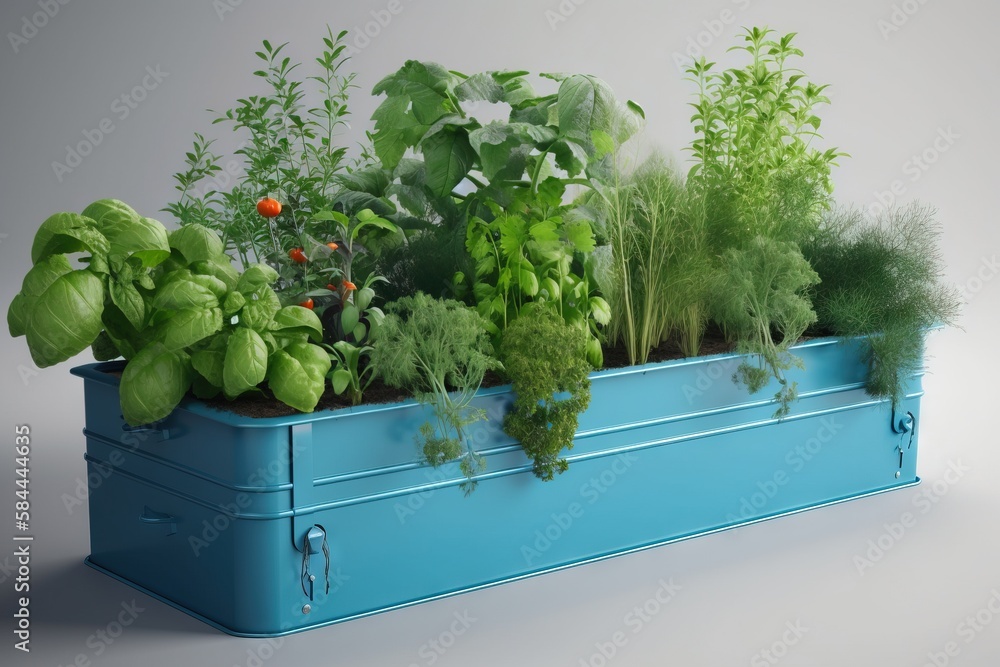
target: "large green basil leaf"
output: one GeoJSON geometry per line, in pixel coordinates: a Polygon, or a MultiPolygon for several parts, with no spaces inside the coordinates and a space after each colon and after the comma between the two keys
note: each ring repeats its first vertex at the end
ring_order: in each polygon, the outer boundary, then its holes
{"type": "Polygon", "coordinates": [[[217,296],[208,288],[197,283],[191,278],[179,277],[171,280],[157,290],[152,304],[154,308],[165,310],[201,309],[217,308],[219,304],[217,296]]]}
{"type": "Polygon", "coordinates": [[[181,350],[194,344],[222,330],[222,312],[218,307],[208,309],[186,309],[178,311],[160,325],[157,331],[157,339],[161,342],[170,350],[181,350]]]}
{"type": "Polygon", "coordinates": [[[281,304],[273,290],[267,285],[246,296],[246,302],[240,314],[240,323],[259,332],[269,330],[275,315],[281,308],[281,304]]]}
{"type": "Polygon", "coordinates": [[[32,262],[36,264],[50,255],[80,252],[88,252],[95,257],[102,258],[106,257],[111,246],[107,238],[97,230],[96,224],[92,219],[73,213],[56,213],[41,224],[35,235],[31,252],[32,262]]]}
{"type": "Polygon", "coordinates": [[[109,282],[109,290],[112,301],[122,312],[133,326],[137,329],[141,329],[144,325],[145,305],[143,298],[135,287],[129,282],[124,282],[111,278],[109,282]]]}
{"type": "Polygon", "coordinates": [[[254,330],[239,326],[230,337],[225,356],[223,374],[223,388],[227,397],[234,398],[260,384],[266,378],[268,365],[268,349],[263,339],[254,330]]]}
{"type": "Polygon", "coordinates": [[[26,275],[22,283],[21,292],[15,296],[9,307],[7,315],[8,326],[12,337],[17,337],[25,334],[26,325],[35,301],[57,278],[74,271],[66,256],[61,254],[51,256],[36,264],[26,275]]]}
{"type": "Polygon", "coordinates": [[[261,287],[269,286],[275,282],[279,276],[277,272],[270,266],[263,264],[252,264],[244,270],[237,283],[235,289],[247,296],[258,291],[261,287]]]}
{"type": "Polygon", "coordinates": [[[153,423],[167,417],[180,402],[188,390],[193,379],[189,361],[185,355],[170,350],[160,343],[152,343],[130,360],[123,371],[120,384],[120,404],[125,422],[135,426],[153,423]]]}
{"type": "Polygon", "coordinates": [[[132,358],[151,341],[153,333],[148,327],[140,332],[113,302],[106,305],[102,316],[102,320],[105,332],[116,347],[127,360],[132,358]]]}
{"type": "Polygon", "coordinates": [[[278,311],[274,316],[271,330],[280,335],[305,333],[316,343],[322,342],[324,333],[322,323],[314,311],[300,306],[287,306],[278,311]]]}
{"type": "Polygon", "coordinates": [[[180,252],[189,264],[197,262],[214,260],[224,253],[223,242],[216,233],[199,224],[189,224],[169,233],[168,238],[170,247],[180,252]]]}
{"type": "Polygon", "coordinates": [[[222,254],[212,260],[195,262],[191,266],[192,271],[196,274],[211,276],[220,280],[226,285],[227,290],[231,290],[235,289],[240,275],[239,271],[232,265],[232,260],[228,255],[222,254]]]}
{"type": "Polygon", "coordinates": [[[41,295],[36,298],[26,323],[25,332],[33,360],[40,367],[47,367],[66,360],[86,349],[97,337],[103,327],[101,318],[104,307],[104,286],[102,280],[88,271],[76,270],[58,277],[41,295]]]}
{"type": "Polygon", "coordinates": [[[120,352],[112,339],[105,330],[101,332],[91,345],[91,350],[96,361],[107,361],[115,359],[122,356],[120,352]]]}
{"type": "Polygon", "coordinates": [[[95,221],[97,228],[110,240],[110,255],[136,256],[146,268],[160,264],[170,256],[167,230],[160,222],[141,216],[125,203],[115,199],[103,199],[90,204],[81,214],[95,221]]]}
{"type": "Polygon", "coordinates": [[[317,346],[305,343],[295,343],[285,348],[277,350],[270,356],[267,378],[269,387],[277,398],[286,404],[302,412],[313,412],[326,387],[325,377],[330,368],[331,364],[328,354],[317,346]]]}

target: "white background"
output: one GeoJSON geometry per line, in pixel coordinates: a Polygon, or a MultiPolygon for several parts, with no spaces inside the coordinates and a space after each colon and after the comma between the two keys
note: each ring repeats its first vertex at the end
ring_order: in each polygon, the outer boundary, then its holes
{"type": "MultiPolygon", "coordinates": [[[[937,664],[994,666],[1000,657],[1000,621],[986,606],[1000,610],[996,414],[998,269],[997,184],[997,35],[1000,4],[969,0],[797,2],[790,0],[713,0],[709,2],[610,0],[476,2],[400,0],[402,11],[378,29],[351,62],[358,74],[351,143],[360,138],[375,103],[367,94],[375,82],[410,58],[433,60],[468,73],[494,68],[593,73],[647,109],[647,140],[681,161],[690,136],[690,92],[673,59],[699,40],[710,58],[721,58],[742,25],[769,25],[782,32],[796,31],[811,79],[831,84],[832,106],[823,111],[826,141],[852,154],[836,173],[839,200],[868,206],[897,181],[901,201],[920,199],[939,208],[948,281],[964,288],[968,303],[958,327],[932,336],[921,427],[921,486],[287,638],[275,644],[228,637],[81,565],[88,548],[86,511],[63,505],[84,475],[82,383],[66,371],[86,357],[40,372],[33,368],[23,340],[2,339],[3,426],[12,445],[14,423],[31,424],[34,444],[31,472],[36,555],[32,583],[33,653],[12,650],[13,581],[2,571],[4,664],[51,665],[255,665],[260,655],[268,666],[320,664],[393,666],[534,665],[711,666],[746,665],[895,667],[937,664]],[[682,587],[636,634],[624,617],[654,596],[663,577],[682,587]],[[112,645],[87,640],[133,599],[145,610],[112,645]],[[476,619],[443,655],[426,647],[448,631],[457,612],[476,619]],[[599,646],[624,630],[628,643],[603,663],[599,646]],[[880,539],[889,549],[861,573],[857,564],[880,539]],[[893,538],[887,526],[912,512],[917,524],[893,538]],[[944,481],[950,465],[970,469],[950,485],[944,481]],[[925,513],[914,500],[928,492],[937,500],[925,513]],[[913,156],[926,153],[933,163],[914,171],[913,156]],[[769,663],[760,652],[773,647],[782,659],[769,663]],[[979,631],[961,624],[981,611],[979,631]],[[785,633],[789,623],[806,629],[800,638],[785,633]]],[[[72,0],[35,31],[24,27],[40,9],[37,0],[7,0],[0,13],[0,224],[0,301],[5,309],[29,267],[33,230],[52,212],[81,209],[97,197],[118,197],[152,217],[173,197],[171,174],[180,168],[194,130],[221,135],[205,108],[221,109],[258,89],[251,74],[260,40],[291,41],[290,54],[303,59],[318,55],[325,22],[356,35],[389,5],[388,1],[330,2],[72,0]],[[57,177],[52,165],[107,116],[115,126],[73,172],[57,177]],[[167,75],[125,119],[114,100],[142,82],[147,65],[167,75]],[[23,30],[28,42],[9,38],[23,30]]],[[[0,451],[0,537],[13,531],[13,452],[6,444],[0,451]]]]}

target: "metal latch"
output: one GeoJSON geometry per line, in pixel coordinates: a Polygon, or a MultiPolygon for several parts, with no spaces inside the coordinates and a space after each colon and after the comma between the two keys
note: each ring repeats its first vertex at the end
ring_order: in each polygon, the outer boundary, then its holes
{"type": "Polygon", "coordinates": [[[901,477],[901,470],[903,466],[905,451],[909,450],[912,446],[916,428],[916,418],[912,412],[898,413],[894,408],[892,419],[892,430],[901,436],[900,441],[897,447],[899,454],[899,469],[895,474],[896,479],[901,477]],[[903,442],[906,441],[905,448],[903,442]],[[908,438],[905,436],[909,434],[908,438]]]}
{"type": "Polygon", "coordinates": [[[311,562],[312,556],[322,553],[325,559],[324,575],[326,580],[325,593],[329,595],[330,587],[329,575],[331,564],[331,560],[327,534],[323,526],[316,524],[309,529],[303,538],[302,545],[303,559],[302,563],[301,582],[303,591],[310,601],[314,600],[316,576],[311,572],[311,562]]]}

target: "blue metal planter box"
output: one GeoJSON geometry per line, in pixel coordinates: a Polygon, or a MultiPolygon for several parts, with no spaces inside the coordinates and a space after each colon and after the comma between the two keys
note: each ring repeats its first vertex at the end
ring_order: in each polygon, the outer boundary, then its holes
{"type": "Polygon", "coordinates": [[[436,469],[421,465],[413,435],[429,413],[413,401],[266,419],[243,418],[188,399],[166,421],[145,429],[129,429],[120,416],[117,379],[104,363],[73,369],[85,382],[92,566],[234,635],[266,637],[307,629],[917,483],[915,424],[919,421],[920,376],[911,378],[905,403],[897,413],[863,391],[867,371],[861,342],[821,338],[795,347],[808,370],[792,372],[801,395],[790,416],[776,422],[771,389],[752,397],[730,380],[741,356],[721,355],[594,372],[591,407],[582,415],[568,471],[549,483],[534,478],[527,456],[501,430],[502,417],[513,399],[508,386],[481,390],[476,401],[491,417],[471,431],[477,450],[487,458],[487,471],[469,498],[457,488],[463,477],[455,464],[436,469]]]}

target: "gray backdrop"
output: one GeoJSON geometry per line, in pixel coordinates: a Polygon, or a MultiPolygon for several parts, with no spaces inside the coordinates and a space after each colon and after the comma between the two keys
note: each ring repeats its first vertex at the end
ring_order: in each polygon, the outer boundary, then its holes
{"type": "MultiPolygon", "coordinates": [[[[366,91],[407,58],[431,59],[468,72],[497,68],[594,73],[647,108],[649,141],[680,159],[689,139],[689,85],[683,81],[673,57],[699,42],[711,58],[721,57],[741,25],[768,24],[782,31],[796,31],[812,79],[832,83],[833,105],[823,112],[826,141],[852,153],[836,173],[839,199],[868,205],[889,197],[930,202],[939,207],[948,280],[961,287],[968,301],[961,326],[932,336],[921,439],[922,486],[270,642],[229,638],[80,564],[88,549],[86,510],[66,505],[83,476],[82,386],[67,370],[87,357],[38,373],[22,340],[2,339],[3,427],[12,446],[14,423],[33,428],[31,475],[35,555],[32,585],[33,652],[13,651],[11,548],[0,548],[4,665],[306,665],[310,659],[345,665],[786,665],[995,665],[1000,652],[1000,573],[995,518],[1000,507],[993,384],[998,293],[995,165],[999,5],[987,1],[849,0],[821,3],[786,0],[556,0],[491,3],[420,0],[342,2],[240,0],[145,2],[118,0],[7,0],[0,11],[0,157],[0,293],[4,310],[28,268],[32,231],[51,212],[81,209],[96,197],[120,197],[152,217],[172,198],[172,178],[195,130],[213,132],[206,108],[222,108],[255,89],[253,52],[261,40],[292,41],[293,56],[317,55],[324,23],[351,30],[360,51],[352,61],[361,88],[354,100],[354,130],[359,137],[374,106],[366,91]],[[671,578],[682,589],[635,633],[623,620],[671,578]],[[133,600],[142,610],[123,634],[109,642],[97,638],[133,600]],[[89,154],[66,165],[67,148],[88,138],[97,144],[89,154]],[[609,660],[599,648],[623,629],[629,641],[609,660]],[[474,619],[460,636],[448,636],[456,613],[474,619]],[[146,80],[134,109],[115,101],[146,80]],[[893,527],[907,511],[916,518],[902,533],[893,527]],[[430,641],[451,645],[442,653],[430,641]]],[[[3,446],[0,539],[13,534],[13,447],[3,446]]]]}

